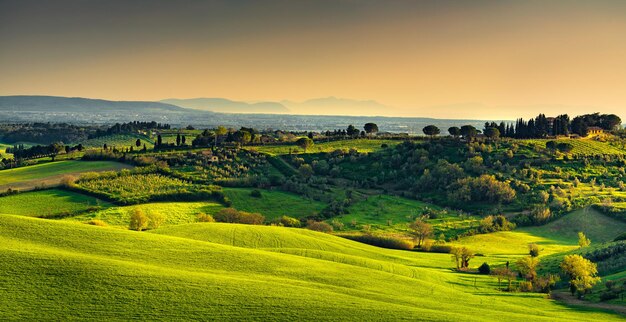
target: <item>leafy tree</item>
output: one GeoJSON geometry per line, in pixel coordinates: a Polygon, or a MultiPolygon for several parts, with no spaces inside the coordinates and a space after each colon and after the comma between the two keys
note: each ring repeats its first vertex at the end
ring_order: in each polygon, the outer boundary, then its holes
{"type": "Polygon", "coordinates": [[[159,134],[158,133],[157,140],[157,144],[155,145],[160,146],[162,145],[162,136],[159,134]]]}
{"type": "Polygon", "coordinates": [[[570,279],[570,289],[572,294],[577,293],[579,297],[588,292],[600,279],[597,275],[597,265],[589,260],[579,255],[566,255],[560,266],[563,271],[567,274],[570,279]]]}
{"type": "Polygon", "coordinates": [[[574,146],[570,143],[564,142],[560,142],[562,143],[558,143],[556,147],[560,152],[565,153],[570,153],[574,148],[574,146]]]}
{"type": "Polygon", "coordinates": [[[136,147],[140,147],[141,145],[141,140],[139,139],[137,139],[135,143],[135,144],[136,147]]]}
{"type": "Polygon", "coordinates": [[[307,137],[302,137],[296,141],[296,143],[299,147],[303,149],[305,153],[309,147],[313,146],[314,144],[313,140],[307,137]]]}
{"type": "Polygon", "coordinates": [[[469,141],[471,141],[478,133],[478,131],[474,126],[470,125],[463,125],[460,130],[460,134],[466,139],[469,141]]]}
{"type": "Polygon", "coordinates": [[[417,243],[417,247],[421,247],[422,244],[426,239],[431,237],[433,233],[433,229],[431,225],[424,221],[420,219],[416,219],[414,222],[409,225],[410,230],[411,228],[411,233],[414,237],[415,242],[417,243]]]}
{"type": "Polygon", "coordinates": [[[177,134],[176,141],[176,145],[179,146],[181,145],[181,138],[180,134],[177,134]]]}
{"type": "Polygon", "coordinates": [[[485,129],[484,133],[489,139],[494,140],[499,138],[501,134],[498,128],[494,127],[489,127],[485,129]]]}
{"type": "Polygon", "coordinates": [[[487,275],[490,274],[491,270],[490,266],[485,261],[480,267],[479,265],[478,272],[481,274],[487,275]]]}
{"type": "Polygon", "coordinates": [[[140,208],[135,208],[133,211],[131,215],[129,228],[132,230],[140,231],[144,230],[149,227],[148,226],[149,219],[148,218],[140,208]]]}
{"type": "Polygon", "coordinates": [[[346,134],[349,136],[354,137],[352,136],[356,136],[361,132],[351,124],[347,127],[346,134]]]}
{"type": "Polygon", "coordinates": [[[436,135],[440,134],[440,129],[434,125],[429,125],[423,128],[423,133],[431,137],[432,138],[436,135]]]}
{"type": "Polygon", "coordinates": [[[533,243],[532,243],[528,245],[529,249],[529,255],[533,257],[538,257],[540,252],[539,246],[537,244],[533,243]]]}
{"type": "Polygon", "coordinates": [[[461,131],[459,127],[454,126],[449,128],[448,129],[448,133],[452,136],[456,138],[461,135],[461,131]]]}
{"type": "Polygon", "coordinates": [[[166,218],[164,215],[158,212],[149,212],[147,216],[148,220],[147,228],[152,229],[156,229],[158,228],[165,222],[166,218]]]}
{"type": "Polygon", "coordinates": [[[578,232],[578,244],[580,248],[589,246],[591,244],[591,240],[587,238],[583,232],[578,232]]]}
{"type": "Polygon", "coordinates": [[[456,247],[451,249],[450,253],[452,254],[452,259],[456,264],[457,269],[466,269],[469,267],[469,263],[470,259],[474,257],[474,255],[472,251],[465,247],[456,247]]]}
{"type": "Polygon", "coordinates": [[[528,256],[518,259],[517,264],[518,269],[521,275],[525,277],[528,280],[532,281],[537,277],[536,269],[539,263],[538,257],[528,256]]]}
{"type": "Polygon", "coordinates": [[[367,134],[377,133],[379,130],[377,124],[373,123],[367,123],[364,125],[364,129],[367,134]]]}

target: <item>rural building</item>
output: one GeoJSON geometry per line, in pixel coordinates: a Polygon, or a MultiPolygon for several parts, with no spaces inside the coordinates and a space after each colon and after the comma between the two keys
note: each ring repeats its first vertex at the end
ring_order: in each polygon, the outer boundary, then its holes
{"type": "Polygon", "coordinates": [[[600,127],[593,126],[588,128],[588,136],[603,134],[605,130],[600,127]]]}

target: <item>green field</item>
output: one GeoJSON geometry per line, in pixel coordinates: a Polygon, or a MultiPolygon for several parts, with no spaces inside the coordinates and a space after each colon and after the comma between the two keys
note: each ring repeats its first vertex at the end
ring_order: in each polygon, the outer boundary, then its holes
{"type": "Polygon", "coordinates": [[[140,139],[142,146],[139,148],[143,148],[143,144],[145,144],[149,150],[154,146],[154,141],[146,136],[138,134],[114,134],[101,137],[90,139],[82,142],[78,142],[75,144],[81,143],[84,147],[89,148],[102,148],[104,144],[111,148],[125,149],[131,147],[132,145],[134,149],[138,149],[135,144],[137,139],[140,139]]]}
{"type": "Polygon", "coordinates": [[[294,194],[275,190],[265,190],[259,189],[262,197],[258,198],[250,196],[252,189],[246,188],[223,188],[224,193],[232,202],[232,207],[242,211],[262,213],[268,221],[281,216],[285,215],[297,218],[305,217],[316,214],[324,208],[325,204],[316,201],[310,200],[294,194]]]}
{"type": "Polygon", "coordinates": [[[577,234],[582,231],[593,242],[604,242],[611,241],[620,234],[626,232],[626,223],[606,216],[592,208],[587,208],[575,211],[565,216],[543,226],[522,228],[524,229],[520,229],[534,235],[552,239],[566,245],[577,245],[578,238],[577,234]]]}
{"type": "Polygon", "coordinates": [[[12,156],[12,154],[8,153],[6,153],[6,149],[13,146],[8,144],[0,143],[0,159],[7,158],[11,158],[12,156]]]}
{"type": "Polygon", "coordinates": [[[175,225],[196,222],[198,213],[213,214],[224,207],[218,203],[206,202],[159,202],[157,203],[151,203],[129,206],[114,207],[77,216],[67,218],[68,221],[81,222],[87,222],[91,220],[96,219],[104,221],[107,225],[122,228],[128,228],[131,215],[135,209],[141,209],[145,214],[158,213],[165,217],[165,221],[162,225],[175,225]]]}
{"type": "Polygon", "coordinates": [[[76,175],[84,172],[112,170],[117,170],[131,167],[127,165],[117,162],[107,161],[59,161],[12,169],[4,170],[0,171],[0,190],[4,190],[9,187],[16,187],[20,189],[27,189],[39,185],[44,185],[48,186],[57,185],[63,175],[76,175]]]}
{"type": "MultiPolygon", "coordinates": [[[[355,149],[360,152],[367,153],[377,151],[381,149],[381,145],[386,144],[389,146],[393,146],[403,142],[398,140],[361,139],[356,139],[354,140],[344,140],[318,143],[307,149],[306,153],[332,152],[338,149],[355,149]]],[[[289,154],[290,150],[293,153],[304,153],[304,150],[295,145],[269,145],[265,146],[257,146],[245,147],[248,149],[271,155],[278,155],[289,154]]]]}
{"type": "Polygon", "coordinates": [[[273,320],[309,320],[321,318],[331,320],[381,320],[500,321],[504,320],[555,321],[589,320],[598,321],[621,320],[617,315],[588,310],[573,310],[546,299],[540,294],[503,293],[494,290],[496,283],[492,277],[452,273],[449,255],[394,251],[381,249],[322,234],[293,229],[258,226],[219,234],[216,230],[232,228],[229,224],[196,224],[180,227],[172,236],[114,229],[64,222],[6,215],[0,215],[0,316],[4,320],[18,319],[29,320],[50,317],[61,320],[94,318],[111,320],[160,319],[273,320]],[[249,245],[254,248],[234,247],[230,244],[249,245]],[[251,242],[232,242],[239,239],[251,242]],[[261,237],[270,233],[272,238],[261,237]]]}
{"type": "MultiPolygon", "coordinates": [[[[605,142],[598,141],[591,139],[558,139],[557,142],[559,143],[563,142],[572,144],[574,148],[571,153],[574,154],[587,155],[610,154],[622,155],[626,154],[626,151],[605,142]]],[[[515,142],[517,142],[541,149],[546,149],[546,142],[551,141],[547,139],[530,139],[528,140],[520,140],[515,142]]]]}
{"type": "Polygon", "coordinates": [[[111,204],[89,196],[82,195],[77,193],[55,189],[36,191],[1,197],[0,198],[0,213],[37,217],[51,217],[55,216],[76,214],[99,208],[106,208],[111,206],[111,204]]]}

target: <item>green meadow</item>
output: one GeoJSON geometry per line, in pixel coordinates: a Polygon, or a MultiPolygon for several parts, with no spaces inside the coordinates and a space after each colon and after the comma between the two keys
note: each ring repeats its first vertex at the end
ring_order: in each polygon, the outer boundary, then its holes
{"type": "Polygon", "coordinates": [[[336,150],[351,149],[355,149],[359,152],[366,153],[372,152],[380,150],[382,145],[385,144],[389,146],[393,146],[402,142],[397,140],[365,139],[357,139],[353,140],[343,140],[327,142],[320,142],[315,144],[305,151],[296,145],[271,145],[247,147],[247,149],[254,150],[271,155],[282,155],[292,153],[296,154],[303,153],[314,153],[331,152],[336,150]]]}
{"type": "Polygon", "coordinates": [[[251,192],[255,189],[245,188],[223,188],[224,193],[232,202],[232,207],[242,211],[262,213],[268,221],[286,215],[291,217],[300,218],[315,215],[324,208],[325,204],[312,200],[287,192],[258,189],[261,193],[261,197],[252,197],[251,192]]]}
{"type": "Polygon", "coordinates": [[[505,320],[560,321],[585,320],[608,321],[621,319],[618,315],[587,309],[570,309],[539,294],[510,294],[494,291],[496,280],[487,276],[452,273],[448,255],[390,251],[315,232],[277,227],[247,227],[242,230],[232,229],[233,224],[197,223],[178,227],[175,231],[134,232],[67,222],[6,215],[0,215],[0,278],[2,282],[0,314],[4,319],[35,319],[52,316],[61,320],[98,318],[113,320],[148,319],[160,318],[170,320],[184,319],[311,320],[322,318],[332,320],[377,320],[500,321],[505,320]],[[282,239],[289,248],[279,246],[282,239]],[[231,233],[218,232],[224,227],[231,233]],[[259,237],[270,233],[272,238],[259,237]]]}
{"type": "Polygon", "coordinates": [[[0,204],[0,213],[37,217],[49,217],[74,215],[92,210],[113,206],[110,203],[96,199],[96,198],[68,191],[56,189],[47,190],[28,192],[7,196],[2,198],[0,204]]]}

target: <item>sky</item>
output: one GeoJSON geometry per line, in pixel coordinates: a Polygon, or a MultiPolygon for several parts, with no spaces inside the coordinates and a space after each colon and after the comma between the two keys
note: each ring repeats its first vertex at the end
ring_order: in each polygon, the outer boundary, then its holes
{"type": "MultiPolygon", "coordinates": [[[[575,115],[591,112],[614,113],[626,116],[626,66],[626,0],[485,1],[305,0],[226,0],[222,1],[102,0],[48,1],[0,0],[0,95],[30,94],[89,97],[116,100],[159,100],[167,98],[218,97],[249,101],[302,101],[312,98],[333,96],[361,100],[374,100],[388,106],[380,115],[417,116],[447,118],[507,119],[533,116],[540,112],[550,115],[565,113],[575,115]]],[[[318,110],[310,114],[332,114],[332,110],[318,110]]]]}

